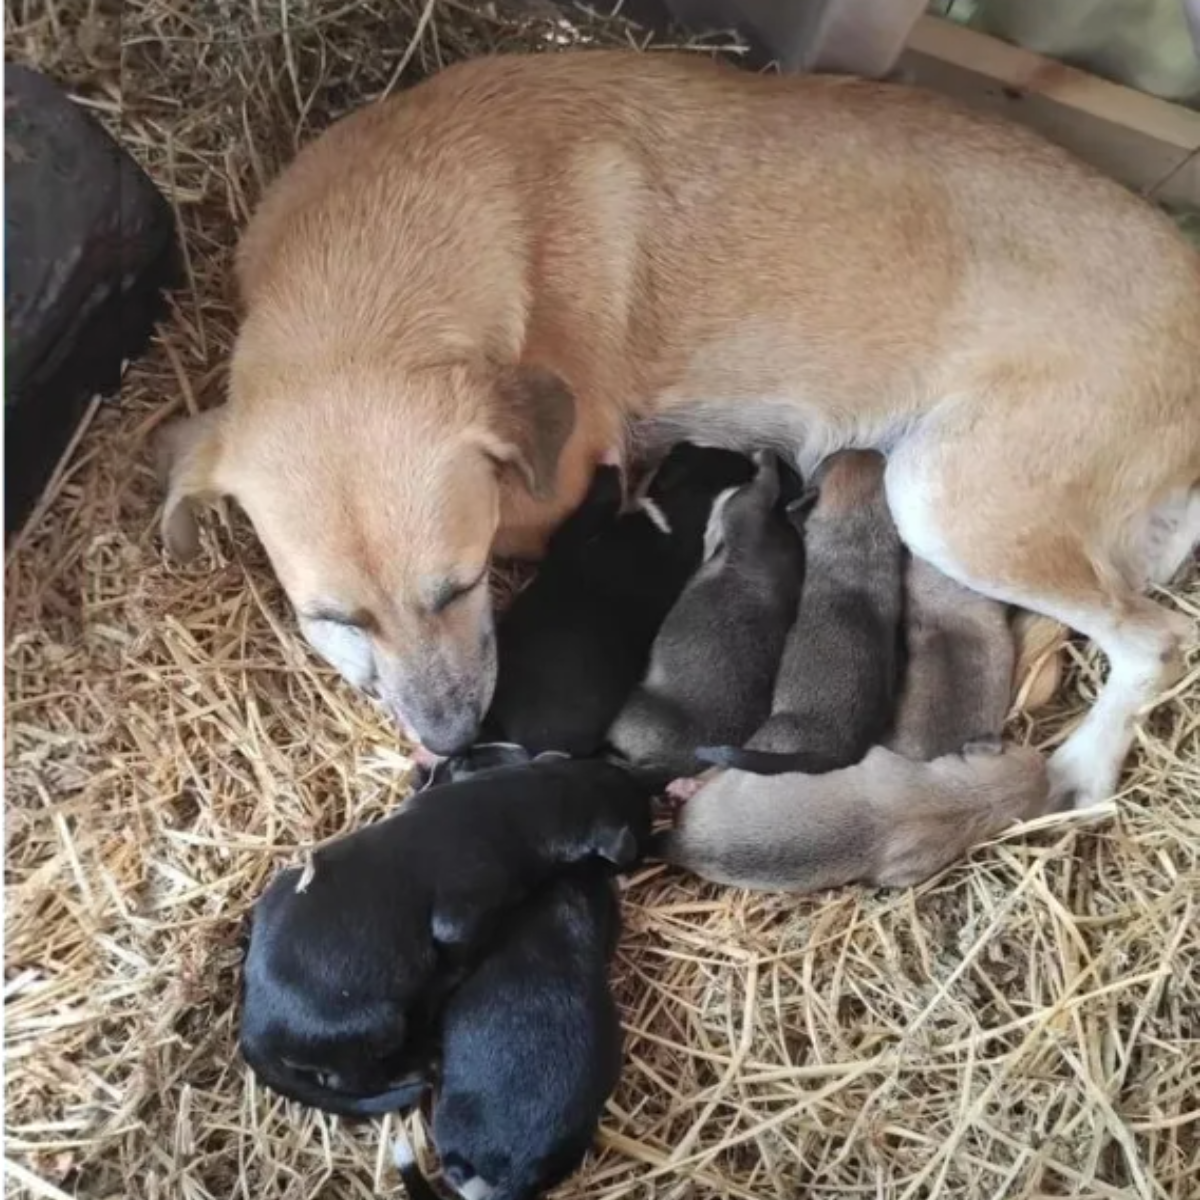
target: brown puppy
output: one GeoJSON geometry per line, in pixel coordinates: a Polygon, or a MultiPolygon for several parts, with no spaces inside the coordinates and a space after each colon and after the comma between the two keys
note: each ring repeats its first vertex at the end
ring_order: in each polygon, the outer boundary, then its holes
{"type": "Polygon", "coordinates": [[[495,677],[485,568],[491,555],[533,554],[583,495],[595,464],[627,435],[644,449],[686,438],[739,449],[777,448],[807,474],[830,450],[853,445],[886,452],[888,498],[905,542],[950,577],[989,596],[1060,620],[1098,642],[1112,666],[1099,702],[1051,762],[1057,789],[1084,804],[1110,795],[1133,737],[1134,718],[1179,671],[1186,624],[1141,595],[1148,584],[1168,578],[1200,539],[1200,262],[1169,222],[1148,205],[1028,132],[905,87],[837,78],[753,76],[692,56],[589,52],[486,58],[457,65],[404,94],[345,119],[303,152],[265,198],[242,243],[237,270],[247,310],[231,365],[230,404],[175,429],[165,521],[168,542],[185,552],[197,543],[187,501],[232,493],[250,515],[309,637],[355,684],[377,693],[427,741],[443,743],[484,716],[495,677]]]}
{"type": "Polygon", "coordinates": [[[1015,658],[1014,640],[1005,606],[957,584],[924,560],[912,557],[907,566],[905,596],[905,634],[907,661],[895,720],[885,744],[899,754],[924,762],[957,752],[967,743],[1001,735],[1010,704],[1015,658]]]}
{"type": "Polygon", "coordinates": [[[718,739],[744,742],[769,714],[780,658],[795,619],[803,574],[804,548],[795,528],[779,510],[780,468],[773,456],[760,454],[756,479],[740,488],[727,490],[713,507],[705,537],[705,559],[664,622],[655,641],[645,677],[633,691],[608,731],[608,742],[621,756],[640,766],[683,776],[695,771],[697,745],[718,739]]]}
{"type": "Polygon", "coordinates": [[[899,646],[904,597],[904,551],[883,491],[883,457],[871,451],[842,451],[825,460],[814,476],[816,502],[805,524],[806,580],[776,678],[770,716],[743,748],[705,746],[696,752],[698,760],[762,774],[815,773],[841,769],[858,761],[885,736],[895,719],[900,680],[899,646]]]}
{"type": "Polygon", "coordinates": [[[655,854],[710,881],[758,890],[814,891],[855,882],[878,886],[901,887],[917,884],[959,858],[968,848],[1016,822],[1051,810],[1047,773],[1041,756],[1031,748],[1010,746],[1002,750],[997,742],[971,745],[962,752],[919,764],[879,746],[851,768],[818,776],[793,774],[763,777],[738,771],[721,772],[685,804],[677,828],[660,838],[655,854]]]}

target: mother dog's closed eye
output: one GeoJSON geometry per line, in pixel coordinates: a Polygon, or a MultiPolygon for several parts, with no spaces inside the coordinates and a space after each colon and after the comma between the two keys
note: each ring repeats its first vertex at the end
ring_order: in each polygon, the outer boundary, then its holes
{"type": "Polygon", "coordinates": [[[1090,803],[1110,795],[1133,738],[1135,717],[1181,669],[1180,645],[1190,627],[1141,595],[1174,572],[1200,538],[1200,263],[1162,214],[1029,133],[906,87],[837,78],[750,76],[689,55],[588,52],[490,57],[464,63],[339,123],[303,152],[267,195],[241,245],[238,271],[247,312],[231,365],[229,406],[179,437],[164,529],[186,549],[184,499],[231,492],[248,512],[296,609],[366,618],[323,641],[352,682],[377,693],[434,751],[454,753],[472,742],[495,683],[492,614],[485,587],[469,588],[493,554],[534,553],[583,495],[594,467],[639,420],[641,433],[747,450],[772,446],[794,456],[805,475],[828,452],[853,445],[887,453],[886,497],[907,547],[961,585],[1070,625],[1097,642],[1112,664],[1101,698],[1049,764],[1057,794],[1090,803]]]}
{"type": "Polygon", "coordinates": [[[275,441],[270,430],[281,419],[291,425],[299,384],[280,381],[281,391],[247,412],[221,408],[166,432],[163,442],[170,479],[162,526],[171,550],[186,557],[199,546],[190,502],[229,492],[241,498],[294,605],[307,641],[353,684],[380,699],[399,723],[437,753],[450,753],[470,743],[490,702],[495,672],[495,646],[486,575],[500,518],[502,489],[510,486],[541,502],[554,495],[558,453],[573,429],[575,408],[570,393],[557,377],[537,368],[473,370],[457,366],[424,369],[354,395],[353,429],[344,429],[332,413],[305,412],[318,425],[315,431],[303,420],[291,445],[275,441]],[[396,388],[406,392],[412,411],[392,399],[396,388]]]}

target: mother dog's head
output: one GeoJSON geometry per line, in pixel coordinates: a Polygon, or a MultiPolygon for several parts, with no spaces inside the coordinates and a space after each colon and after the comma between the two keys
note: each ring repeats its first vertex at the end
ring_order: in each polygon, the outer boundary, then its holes
{"type": "Polygon", "coordinates": [[[192,504],[232,495],[248,514],[291,601],[307,641],[352,684],[380,700],[403,727],[435,753],[450,754],[470,745],[491,700],[496,670],[492,609],[487,582],[491,554],[533,551],[570,501],[558,483],[563,452],[575,425],[574,402],[562,380],[541,368],[446,365],[382,372],[348,360],[331,366],[306,362],[303,348],[286,372],[261,370],[235,354],[229,404],[170,426],[163,438],[167,494],[162,525],[167,548],[183,559],[197,552],[198,540],[192,504]],[[512,540],[523,519],[533,541],[512,540]]]}

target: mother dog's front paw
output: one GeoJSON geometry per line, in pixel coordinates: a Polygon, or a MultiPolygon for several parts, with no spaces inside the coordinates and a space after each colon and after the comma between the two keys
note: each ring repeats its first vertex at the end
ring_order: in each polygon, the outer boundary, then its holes
{"type": "Polygon", "coordinates": [[[1097,816],[1114,814],[1117,810],[1115,795],[1119,772],[1105,756],[1098,756],[1089,744],[1072,738],[1052,755],[1047,765],[1050,782],[1051,811],[1086,811],[1097,816]]]}

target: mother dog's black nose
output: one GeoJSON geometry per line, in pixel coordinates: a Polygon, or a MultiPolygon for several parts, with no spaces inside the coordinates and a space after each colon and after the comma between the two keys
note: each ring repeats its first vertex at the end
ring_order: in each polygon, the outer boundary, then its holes
{"type": "Polygon", "coordinates": [[[391,715],[406,737],[417,744],[430,755],[439,758],[446,758],[465,752],[473,745],[479,733],[483,715],[478,706],[469,702],[464,704],[449,704],[438,702],[403,708],[393,702],[388,704],[391,715]]]}
{"type": "Polygon", "coordinates": [[[424,721],[418,723],[416,731],[424,748],[438,757],[448,758],[462,754],[469,750],[474,743],[480,728],[481,714],[469,713],[455,714],[442,720],[424,721]]]}

